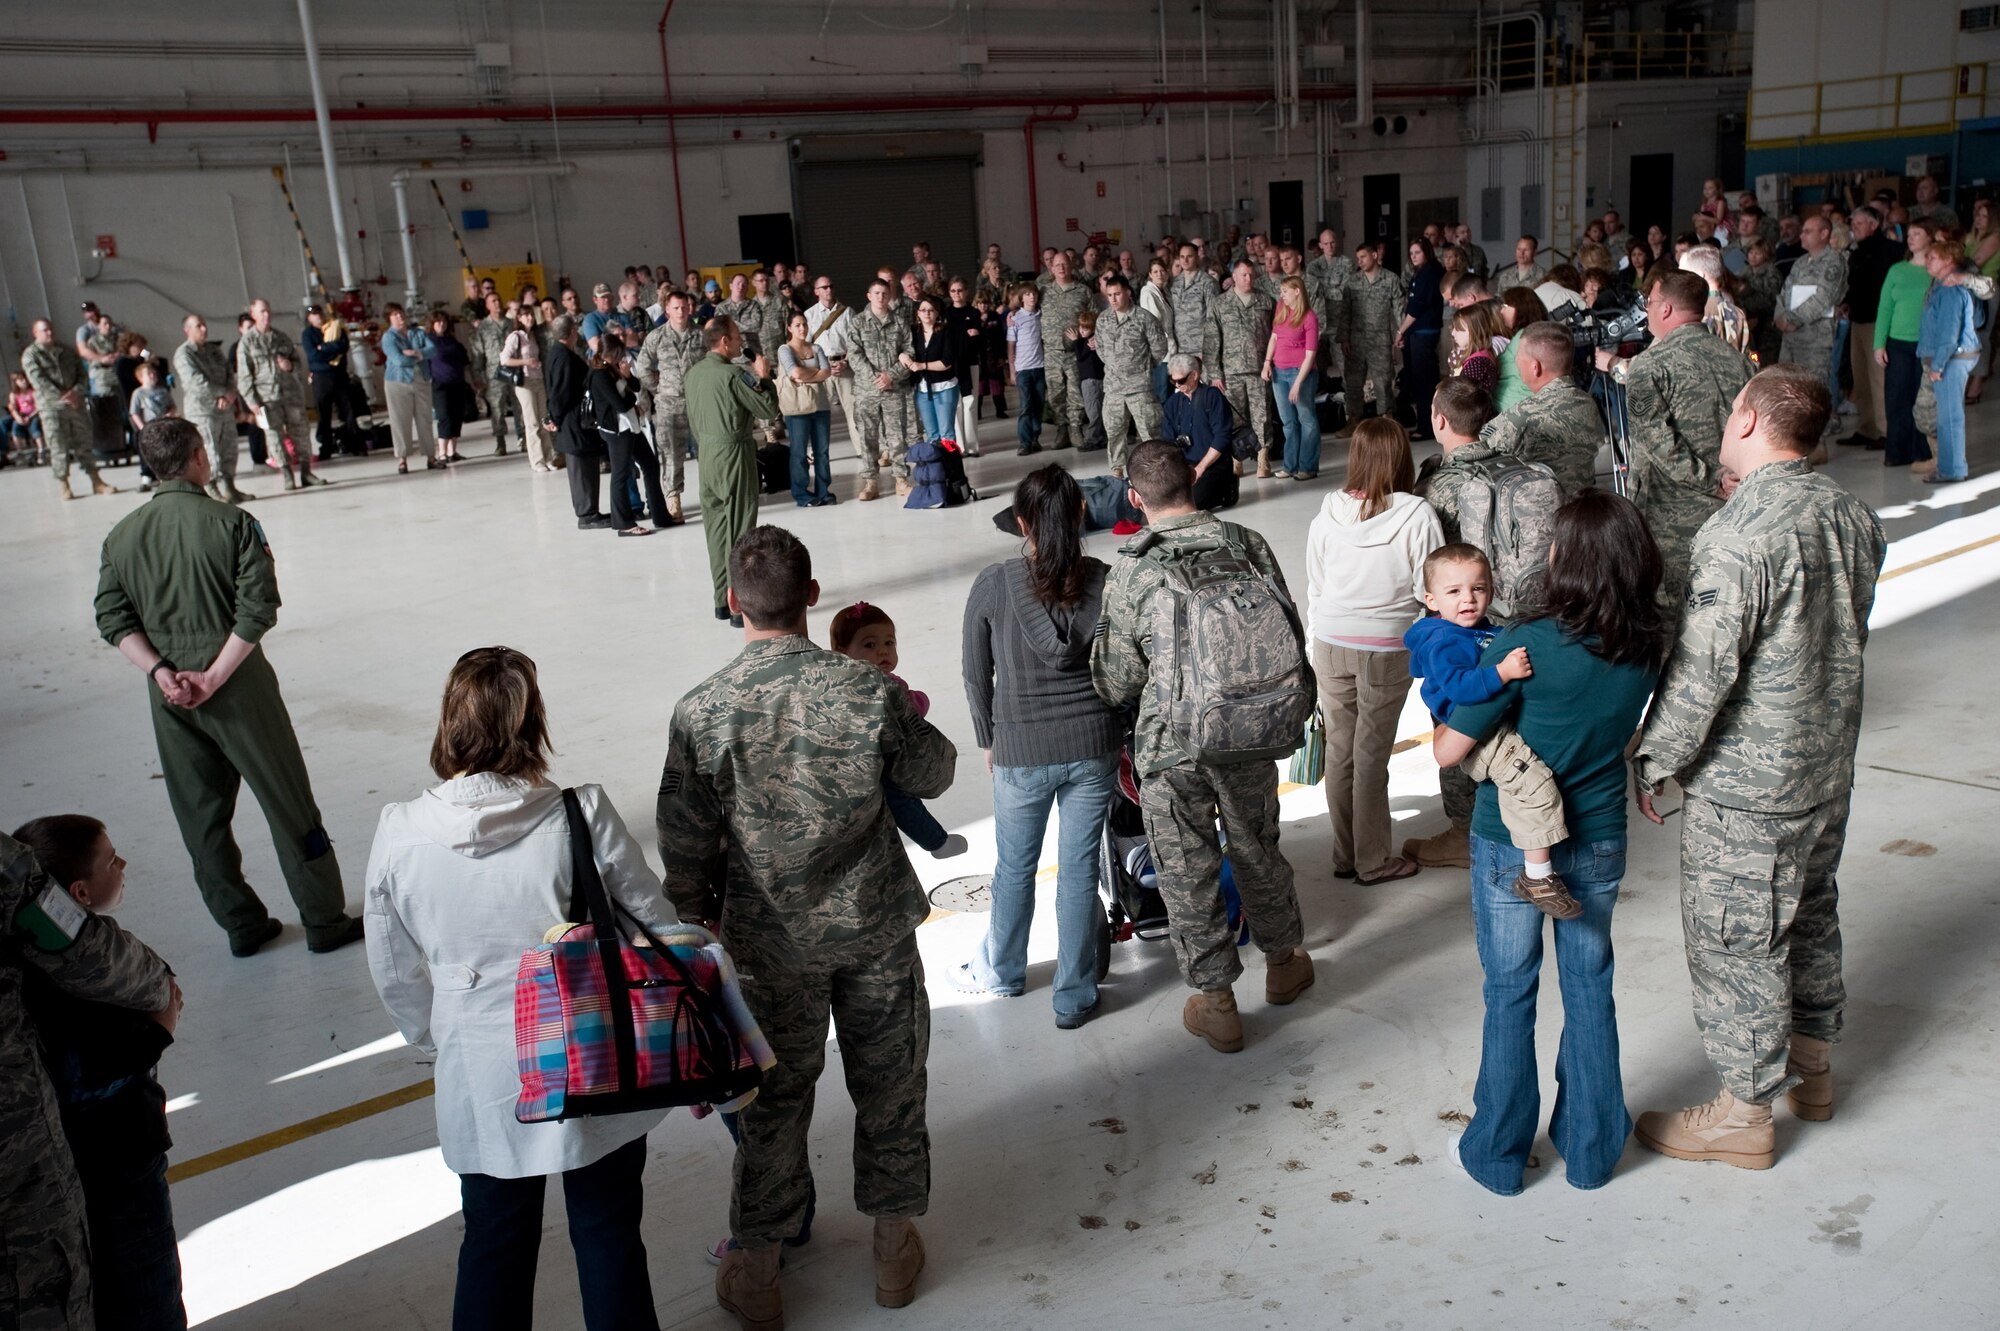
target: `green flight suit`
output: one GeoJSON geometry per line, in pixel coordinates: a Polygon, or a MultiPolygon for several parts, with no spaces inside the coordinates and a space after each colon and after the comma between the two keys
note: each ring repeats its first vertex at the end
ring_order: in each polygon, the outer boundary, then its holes
{"type": "Polygon", "coordinates": [[[699,449],[699,489],[702,521],[712,576],[714,605],[726,606],[729,580],[729,556],[735,542],[755,524],[760,492],[757,446],[751,433],[754,422],[778,415],[774,392],[755,384],[743,368],[712,351],[687,370],[683,383],[689,431],[699,449]]]}
{"type": "MultiPolygon", "coordinates": [[[[241,854],[230,830],[240,786],[247,781],[266,816],[283,873],[312,945],[334,942],[348,922],[339,868],[314,800],[306,767],[273,670],[259,645],[213,696],[192,710],[168,704],[155,678],[148,678],[151,713],[169,800],[193,863],[196,883],[211,914],[236,943],[256,938],[270,915],[242,874],[241,854]]],[[[210,499],[186,479],[161,481],[149,502],[120,521],[105,538],[95,610],[98,630],[113,645],[139,630],[176,669],[203,669],[215,659],[232,634],[255,645],[275,622],[280,603],[273,559],[260,524],[242,509],[210,499]]]]}

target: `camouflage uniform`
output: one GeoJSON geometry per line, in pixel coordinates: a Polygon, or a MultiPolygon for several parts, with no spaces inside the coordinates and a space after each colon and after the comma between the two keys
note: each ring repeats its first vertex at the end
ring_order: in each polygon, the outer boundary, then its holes
{"type": "Polygon", "coordinates": [[[1848,260],[1845,252],[1830,247],[1815,255],[1808,254],[1794,262],[1778,302],[1777,313],[1794,327],[1783,333],[1780,361],[1799,364],[1825,377],[1831,364],[1837,309],[1846,294],[1848,260]],[[1809,286],[1815,289],[1794,309],[1795,292],[1809,286]]]}
{"type": "Polygon", "coordinates": [[[669,322],[649,332],[635,358],[634,371],[650,397],[654,439],[663,466],[668,470],[668,494],[678,496],[684,492],[684,462],[690,435],[684,386],[685,373],[705,355],[704,334],[691,319],[686,329],[677,333],[669,322]]]}
{"type": "Polygon", "coordinates": [[[1404,313],[1405,297],[1402,281],[1388,269],[1379,267],[1370,275],[1357,271],[1348,289],[1347,327],[1342,331],[1349,355],[1344,381],[1349,419],[1361,416],[1365,390],[1377,413],[1392,414],[1395,405],[1394,342],[1404,313]]]}
{"type": "Polygon", "coordinates": [[[1748,356],[1751,350],[1752,335],[1748,319],[1744,311],[1726,294],[1719,290],[1711,289],[1705,305],[1702,326],[1710,333],[1741,354],[1748,356]]]}
{"type": "Polygon", "coordinates": [[[469,352],[482,389],[498,452],[505,453],[507,439],[506,420],[510,413],[515,417],[517,441],[525,451],[527,442],[527,423],[522,421],[513,386],[500,376],[503,347],[513,325],[502,317],[485,317],[474,324],[469,352]]]}
{"type": "MultiPolygon", "coordinates": [[[[1491,270],[1489,257],[1482,247],[1472,240],[1468,239],[1457,244],[1467,254],[1467,271],[1485,279],[1491,270]]],[[[1622,251],[1613,249],[1614,256],[1622,251]]]]}
{"type": "Polygon", "coordinates": [[[244,332],[238,346],[237,390],[253,412],[261,408],[266,418],[262,424],[281,448],[287,438],[296,446],[298,463],[305,467],[311,457],[307,429],[303,375],[304,358],[298,346],[289,335],[274,326],[260,332],[254,327],[244,332]],[[290,369],[280,369],[277,362],[282,355],[289,363],[290,369]]]}
{"type": "Polygon", "coordinates": [[[853,376],[852,405],[861,431],[861,475],[864,481],[875,480],[880,465],[891,465],[897,480],[907,480],[911,472],[905,456],[915,434],[915,409],[911,373],[899,360],[900,355],[913,354],[914,340],[909,322],[892,312],[879,319],[869,307],[854,313],[844,334],[853,376]],[[887,390],[877,387],[875,375],[886,372],[893,380],[887,390]]]}
{"type": "Polygon", "coordinates": [[[1232,424],[1247,418],[1260,441],[1269,441],[1274,415],[1270,390],[1259,375],[1270,337],[1274,305],[1254,291],[1245,299],[1232,288],[1222,291],[1213,301],[1209,335],[1204,342],[1205,373],[1211,381],[1219,381],[1235,415],[1232,424]]]}
{"type": "Polygon", "coordinates": [[[21,366],[33,389],[53,477],[66,482],[73,457],[94,482],[98,479],[97,464],[92,449],[90,428],[84,408],[64,402],[64,394],[75,390],[81,397],[88,389],[82,360],[74,348],[57,341],[47,345],[32,341],[22,353],[21,366]]]}
{"type": "Polygon", "coordinates": [[[1206,360],[1213,306],[1218,294],[1213,280],[1204,271],[1175,275],[1170,285],[1168,297],[1174,325],[1175,344],[1181,352],[1204,357],[1204,371],[1212,378],[1218,372],[1206,360]]]}
{"type": "Polygon", "coordinates": [[[763,297],[752,297],[747,317],[763,351],[775,368],[778,348],[788,340],[788,323],[795,310],[790,301],[780,293],[774,291],[763,297]]]}
{"type": "Polygon", "coordinates": [[[1747,267],[1741,277],[1741,307],[1746,317],[1755,323],[1752,348],[1761,367],[1776,363],[1780,345],[1780,336],[1773,323],[1784,278],[1775,263],[1767,262],[1761,267],[1747,267]]]}
{"type": "Polygon", "coordinates": [[[1596,456],[1606,437],[1605,423],[1593,399],[1566,377],[1557,376],[1513,408],[1490,421],[1481,433],[1480,441],[1496,451],[1550,467],[1566,495],[1572,497],[1594,483],[1596,456]]]}
{"type": "Polygon", "coordinates": [[[885,782],[921,799],[939,796],[951,785],[957,755],[953,745],[917,713],[907,692],[888,675],[793,635],[750,643],[734,661],[689,692],[675,709],[656,813],[665,891],[685,919],[720,919],[720,936],[739,969],[743,994],[779,1060],[740,1117],[731,1212],[731,1232],[746,1249],[769,1248],[798,1233],[813,1188],[807,1141],[832,1018],[855,1115],[855,1203],[860,1212],[876,1217],[914,1217],[927,1209],[931,1176],[925,1100],[930,1011],[914,932],[929,910],[884,798],[885,782]]]}
{"type": "Polygon", "coordinates": [[[714,312],[715,316],[726,316],[732,319],[740,331],[751,333],[757,332],[762,318],[756,311],[753,297],[746,296],[743,300],[724,299],[715,303],[714,312]]]}
{"type": "Polygon", "coordinates": [[[1341,346],[1341,337],[1348,315],[1348,291],[1358,272],[1353,262],[1347,255],[1336,255],[1330,258],[1322,254],[1313,257],[1305,266],[1309,290],[1316,285],[1317,294],[1313,296],[1313,308],[1318,317],[1325,358],[1322,364],[1322,378],[1341,378],[1345,383],[1345,358],[1341,346]]]}
{"type": "Polygon", "coordinates": [[[0,1266],[0,1327],[86,1331],[95,1326],[83,1195],[61,1119],[55,1092],[44,1069],[22,998],[22,969],[32,966],[69,997],[149,1013],[166,1009],[171,997],[171,971],[157,955],[105,916],[86,912],[43,872],[25,845],[0,833],[0,916],[9,942],[0,958],[0,1135],[0,1197],[6,1198],[0,1224],[7,1259],[0,1266]]]}
{"type": "Polygon", "coordinates": [[[1700,322],[1680,326],[1652,344],[1624,365],[1631,443],[1631,497],[1645,515],[1662,552],[1664,572],[1661,596],[1678,609],[1685,594],[1689,559],[1695,535],[1721,505],[1719,451],[1724,425],[1740,392],[1752,373],[1744,354],[1709,333],[1700,322]]]}
{"type": "Polygon", "coordinates": [[[1052,281],[1042,289],[1040,312],[1046,384],[1045,413],[1054,430],[1053,442],[1045,446],[1057,449],[1083,444],[1086,419],[1077,361],[1069,349],[1065,330],[1073,330],[1081,313],[1093,307],[1093,291],[1087,282],[1073,280],[1067,288],[1052,281]]]}
{"type": "Polygon", "coordinates": [[[1497,296],[1514,287],[1537,288],[1549,279],[1548,269],[1532,264],[1526,267],[1515,264],[1502,269],[1494,274],[1489,284],[1489,290],[1497,296]]]}
{"type": "Polygon", "coordinates": [[[182,414],[200,430],[215,478],[232,480],[237,473],[239,446],[233,410],[217,406],[217,399],[235,391],[222,349],[212,342],[184,342],[173,353],[172,368],[176,381],[183,391],[182,414]]]}
{"type": "Polygon", "coordinates": [[[1799,1081],[1785,1067],[1793,1033],[1831,1042],[1839,1033],[1845,1001],[1835,875],[1844,843],[1862,701],[1862,655],[1886,539],[1868,506],[1800,459],[1765,465],[1750,474],[1696,538],[1686,609],[1673,655],[1659,684],[1636,756],[1642,790],[1676,776],[1685,790],[1681,848],[1682,914],[1698,1028],[1725,1088],[1741,1101],[1766,1105],[1799,1081]]]}
{"type": "Polygon", "coordinates": [[[1162,410],[1153,393],[1151,373],[1167,356],[1165,334],[1152,314],[1133,303],[1123,315],[1109,309],[1097,317],[1093,346],[1104,365],[1102,417],[1109,445],[1109,463],[1114,472],[1122,473],[1128,452],[1128,428],[1136,430],[1139,443],[1160,437],[1162,410]]]}
{"type": "MultiPolygon", "coordinates": [[[[1280,849],[1276,765],[1262,760],[1224,766],[1195,763],[1168,728],[1150,677],[1152,599],[1166,577],[1159,559],[1124,554],[1109,576],[1091,654],[1092,681],[1098,695],[1113,708],[1137,707],[1133,758],[1141,783],[1141,803],[1178,960],[1189,986],[1213,990],[1232,985],[1243,969],[1218,886],[1223,854],[1215,831],[1218,814],[1229,841],[1228,856],[1244,913],[1259,948],[1272,955],[1303,945],[1303,926],[1291,868],[1280,849]]],[[[1150,528],[1166,551],[1190,542],[1213,542],[1226,524],[1208,512],[1152,520],[1150,528]]],[[[1282,572],[1267,542],[1254,531],[1235,526],[1254,565],[1284,587],[1282,572]]]]}

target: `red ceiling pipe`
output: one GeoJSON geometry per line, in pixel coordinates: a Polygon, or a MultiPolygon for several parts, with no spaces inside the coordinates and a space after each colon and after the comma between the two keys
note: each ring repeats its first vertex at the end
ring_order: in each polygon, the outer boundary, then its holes
{"type": "MultiPolygon", "coordinates": [[[[1026,158],[1027,198],[1030,217],[1031,241],[1030,260],[1039,266],[1040,258],[1038,203],[1034,126],[1038,123],[1073,121],[1079,117],[1079,108],[1072,104],[1066,111],[1051,114],[1031,113],[1024,120],[1023,129],[1026,158]]],[[[1037,266],[1031,272],[1040,271],[1037,266]]]]}
{"type": "MultiPolygon", "coordinates": [[[[678,231],[680,240],[681,272],[677,276],[684,275],[689,269],[687,241],[680,170],[679,166],[676,117],[668,114],[667,121],[668,125],[678,231]]],[[[659,52],[662,69],[664,102],[669,108],[673,104],[666,35],[666,26],[676,0],[666,0],[658,25],[659,52]]]]}

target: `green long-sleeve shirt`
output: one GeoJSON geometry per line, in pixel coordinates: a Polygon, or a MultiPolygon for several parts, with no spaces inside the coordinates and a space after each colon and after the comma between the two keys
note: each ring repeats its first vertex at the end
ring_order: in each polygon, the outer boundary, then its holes
{"type": "Polygon", "coordinates": [[[145,631],[150,642],[179,669],[204,669],[213,661],[231,634],[254,644],[275,624],[280,603],[274,562],[260,523],[242,509],[210,499],[193,482],[177,479],[160,482],[148,504],[121,520],[105,538],[95,610],[98,631],[114,646],[135,631],[145,631]]]}
{"type": "Polygon", "coordinates": [[[1905,261],[1893,265],[1884,281],[1874,333],[1874,348],[1882,350],[1890,339],[1914,343],[1918,339],[1923,309],[1932,281],[1924,264],[1914,261],[1905,261]]]}

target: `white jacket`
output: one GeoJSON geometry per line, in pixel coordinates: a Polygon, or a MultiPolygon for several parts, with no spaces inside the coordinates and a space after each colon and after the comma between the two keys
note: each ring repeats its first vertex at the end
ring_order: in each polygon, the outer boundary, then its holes
{"type": "MultiPolygon", "coordinates": [[[[665,1110],[524,1125],[513,1116],[520,1085],[514,1030],[514,987],[521,955],[568,916],[572,874],[567,822],[558,786],[478,773],[445,782],[414,800],[385,806],[370,855],[365,892],[366,945],[372,974],[385,1005],[409,1043],[435,1055],[435,1110],[444,1163],[455,1172],[511,1178],[550,1174],[581,1167],[652,1130],[665,1116],[665,1110]]],[[[656,931],[679,921],[637,844],[598,785],[576,786],[606,892],[656,931]]]]}
{"type": "Polygon", "coordinates": [[[1314,639],[1399,638],[1422,613],[1422,566],[1426,557],[1444,542],[1440,521],[1427,501],[1410,494],[1394,493],[1387,509],[1361,522],[1362,502],[1344,491],[1329,492],[1309,528],[1307,560],[1307,625],[1314,639]]]}

